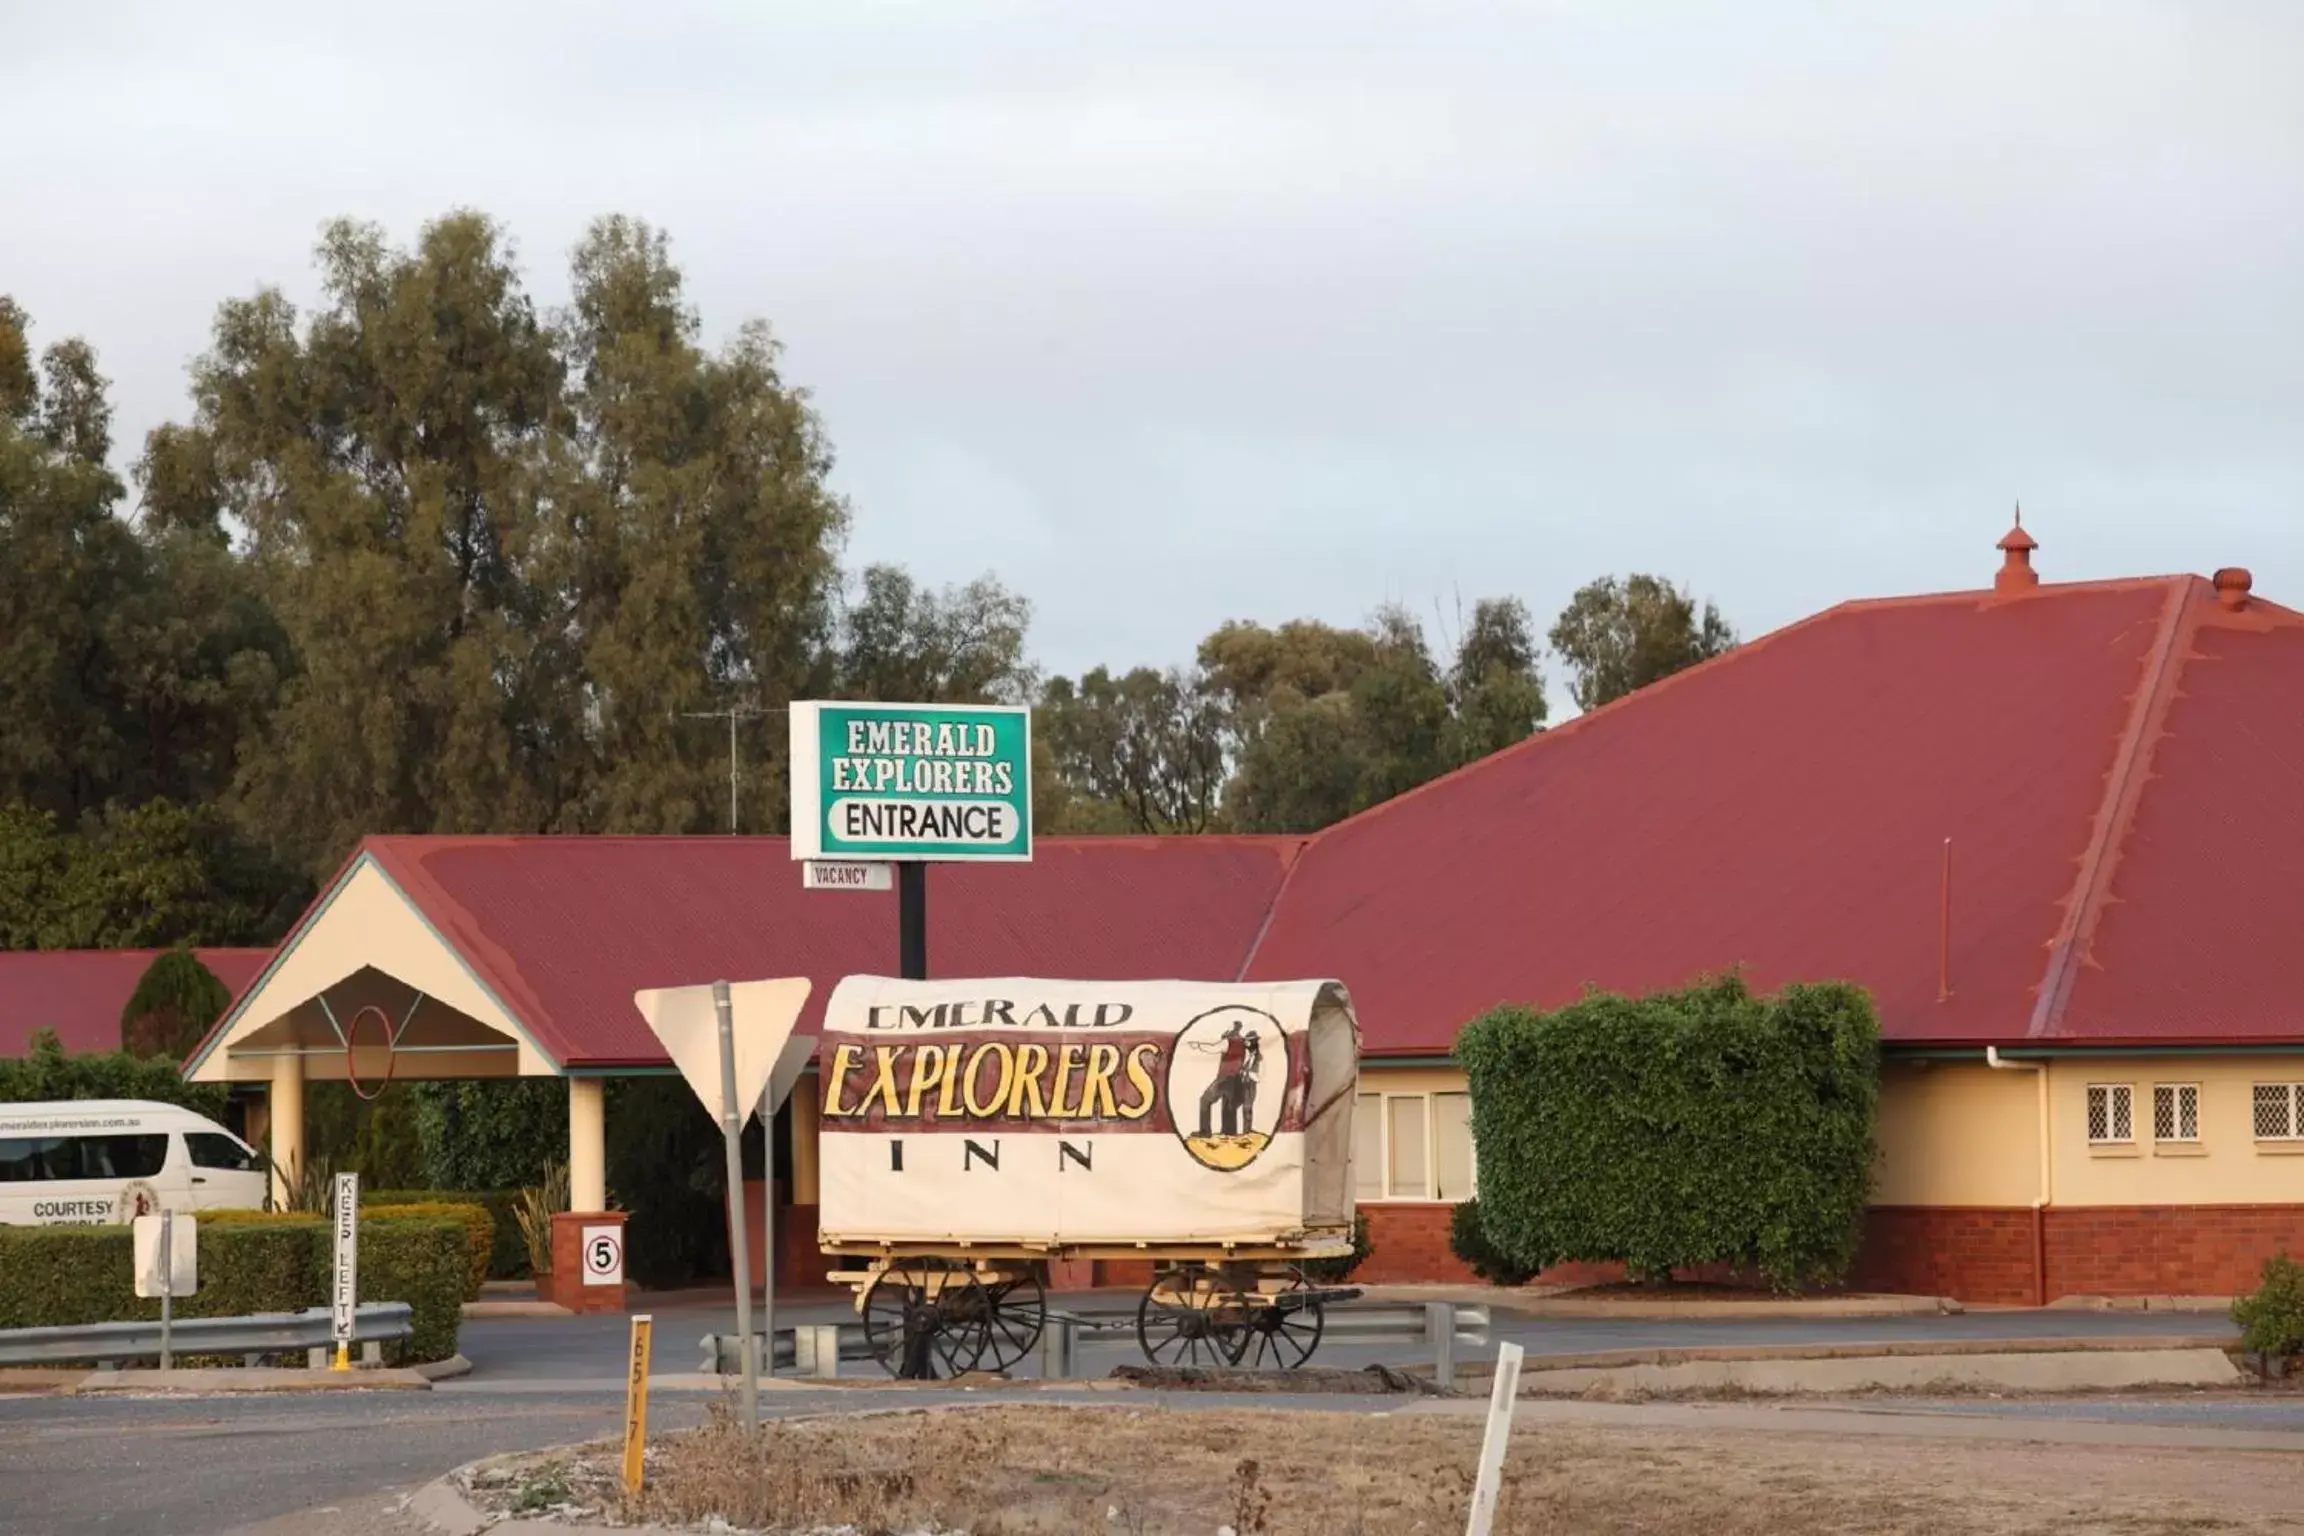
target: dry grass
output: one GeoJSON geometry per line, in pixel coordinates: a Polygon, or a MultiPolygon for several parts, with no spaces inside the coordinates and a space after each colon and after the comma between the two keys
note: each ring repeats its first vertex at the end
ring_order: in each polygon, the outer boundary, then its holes
{"type": "MultiPolygon", "coordinates": [[[[1227,1524],[1242,1536],[1432,1536],[1462,1531],[1480,1432],[1477,1417],[1116,1409],[1073,1410],[1019,1406],[822,1419],[769,1427],[749,1440],[726,1416],[651,1449],[647,1492],[627,1505],[614,1490],[612,1455],[580,1456],[509,1470],[478,1491],[502,1508],[587,1508],[621,1518],[791,1533],[846,1529],[870,1536],[949,1530],[980,1536],[1206,1536],[1227,1524]]],[[[1701,1532],[1705,1536],[1772,1536],[1922,1532],[1962,1536],[2294,1530],[2301,1476],[2290,1458],[2271,1455],[1694,1431],[1522,1428],[1515,1435],[1497,1527],[1499,1536],[1701,1532]]]]}

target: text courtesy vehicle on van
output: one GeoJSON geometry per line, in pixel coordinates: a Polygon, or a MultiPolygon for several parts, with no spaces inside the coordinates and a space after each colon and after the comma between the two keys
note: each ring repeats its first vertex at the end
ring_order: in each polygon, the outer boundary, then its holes
{"type": "Polygon", "coordinates": [[[261,1156],[219,1124],[179,1106],[147,1101],[68,1101],[0,1105],[0,1224],[105,1224],[163,1210],[258,1209],[264,1205],[269,1181],[261,1156]]]}

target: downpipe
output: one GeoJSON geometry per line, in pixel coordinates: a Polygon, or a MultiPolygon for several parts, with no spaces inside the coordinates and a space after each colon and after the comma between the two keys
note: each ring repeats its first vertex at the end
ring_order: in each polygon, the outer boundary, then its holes
{"type": "Polygon", "coordinates": [[[2034,1074],[2038,1085],[2036,1122],[2038,1147],[2037,1195],[2032,1202],[2033,1222],[2034,1271],[2033,1304],[2038,1307],[2047,1306],[2046,1285],[2045,1212],[2050,1202],[2051,1174],[2050,1102],[2046,1062],[2007,1061],[2000,1057],[1997,1045],[1987,1045],[1985,1052],[1986,1065],[1991,1069],[2005,1071],[2028,1071],[2034,1074]]]}

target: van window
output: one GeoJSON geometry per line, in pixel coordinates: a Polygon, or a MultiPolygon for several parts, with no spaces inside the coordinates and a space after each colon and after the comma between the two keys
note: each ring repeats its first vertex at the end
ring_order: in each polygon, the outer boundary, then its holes
{"type": "Polygon", "coordinates": [[[193,1166],[206,1169],[237,1171],[256,1171],[255,1156],[229,1135],[211,1132],[188,1132],[186,1138],[193,1166]]]}
{"type": "Polygon", "coordinates": [[[0,1182],[66,1181],[148,1178],[158,1174],[166,1162],[168,1138],[164,1132],[155,1134],[15,1139],[0,1140],[0,1182]]]}

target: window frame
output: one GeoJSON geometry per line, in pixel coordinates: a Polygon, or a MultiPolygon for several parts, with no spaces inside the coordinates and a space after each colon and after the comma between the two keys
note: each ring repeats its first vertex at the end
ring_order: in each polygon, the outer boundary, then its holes
{"type": "Polygon", "coordinates": [[[1355,1199],[1360,1203],[1449,1204],[1476,1197],[1478,1181],[1477,1151],[1473,1149],[1467,1190],[1461,1197],[1438,1194],[1440,1183],[1438,1114],[1436,1100],[1453,1094],[1469,1098],[1469,1088],[1394,1090],[1363,1088],[1356,1093],[1355,1108],[1360,1100],[1372,1098],[1378,1100],[1377,1194],[1358,1194],[1359,1170],[1355,1169],[1355,1199]],[[1425,1156],[1425,1194],[1397,1194],[1392,1189],[1392,1112],[1389,1104],[1396,1099],[1423,1100],[1423,1139],[1425,1156]]]}
{"type": "Polygon", "coordinates": [[[2137,1147],[2134,1105],[2134,1084],[2130,1082],[2089,1082],[2084,1085],[2083,1110],[2083,1126],[2090,1148],[2119,1149],[2137,1147]],[[2099,1092],[2105,1095],[2105,1136],[2097,1137],[2092,1127],[2094,1098],[2099,1092]],[[2125,1102],[2128,1135],[2115,1135],[2118,1123],[2115,1106],[2125,1102]]]}
{"type": "Polygon", "coordinates": [[[2304,1141],[2304,1081],[2286,1081],[2252,1082],[2250,1096],[2251,1131],[2254,1140],[2259,1143],[2268,1143],[2285,1148],[2304,1141]],[[2287,1129],[2280,1134],[2266,1135],[2260,1130],[2257,1118],[2258,1096],[2263,1089],[2282,1089],[2287,1105],[2287,1129]]]}
{"type": "Polygon", "coordinates": [[[2195,1080],[2152,1083],[2152,1138],[2155,1144],[2195,1148],[2203,1145],[2202,1124],[2202,1084],[2195,1080]],[[2171,1132],[2167,1136],[2160,1133],[2161,1095],[2169,1094],[2171,1132]],[[2189,1098],[2192,1127],[2189,1135],[2183,1131],[2187,1094],[2189,1098]]]}

